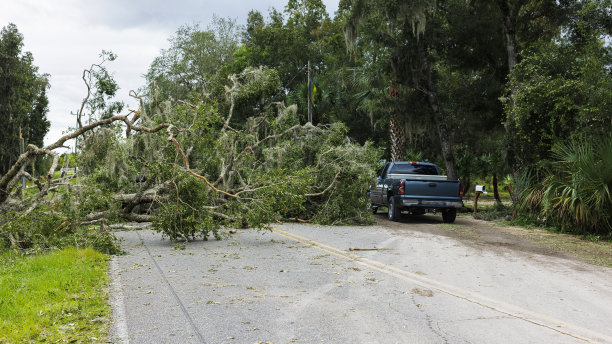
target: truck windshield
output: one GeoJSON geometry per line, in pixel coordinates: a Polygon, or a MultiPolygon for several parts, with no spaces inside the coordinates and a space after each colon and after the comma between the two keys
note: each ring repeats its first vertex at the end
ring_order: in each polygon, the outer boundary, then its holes
{"type": "Polygon", "coordinates": [[[394,164],[388,174],[409,174],[432,175],[438,175],[437,170],[434,166],[428,165],[398,164],[394,164]]]}

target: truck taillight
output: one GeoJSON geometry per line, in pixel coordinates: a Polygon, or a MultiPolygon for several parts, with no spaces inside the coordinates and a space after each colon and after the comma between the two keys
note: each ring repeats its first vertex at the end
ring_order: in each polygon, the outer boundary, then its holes
{"type": "Polygon", "coordinates": [[[400,184],[399,191],[397,192],[401,195],[405,194],[405,181],[402,180],[400,184]]]}
{"type": "Polygon", "coordinates": [[[463,197],[464,190],[464,186],[461,182],[459,185],[459,196],[462,197],[463,197]]]}

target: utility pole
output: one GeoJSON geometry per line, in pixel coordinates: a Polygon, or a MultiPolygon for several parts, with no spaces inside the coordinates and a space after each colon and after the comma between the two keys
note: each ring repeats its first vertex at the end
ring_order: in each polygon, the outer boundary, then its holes
{"type": "MultiPolygon", "coordinates": [[[[25,149],[24,140],[22,132],[21,126],[19,127],[20,145],[20,155],[24,153],[25,149]]],[[[24,193],[25,192],[26,186],[25,176],[22,173],[22,197],[24,193]]],[[[24,171],[24,167],[22,164],[21,170],[24,171]]]]}
{"type": "Polygon", "coordinates": [[[308,122],[312,124],[312,119],[313,121],[312,114],[312,82],[311,67],[310,60],[308,60],[308,122]]]}

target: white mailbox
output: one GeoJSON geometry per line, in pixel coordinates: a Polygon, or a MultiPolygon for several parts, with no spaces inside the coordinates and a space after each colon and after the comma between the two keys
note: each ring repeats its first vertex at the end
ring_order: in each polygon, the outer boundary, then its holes
{"type": "Polygon", "coordinates": [[[481,192],[485,194],[487,193],[486,188],[486,186],[482,185],[476,185],[475,187],[475,191],[477,192],[481,192]]]}

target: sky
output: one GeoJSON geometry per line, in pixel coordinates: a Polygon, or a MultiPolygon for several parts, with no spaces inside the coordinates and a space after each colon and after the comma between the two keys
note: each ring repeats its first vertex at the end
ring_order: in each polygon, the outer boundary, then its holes
{"type": "MultiPolygon", "coordinates": [[[[160,55],[161,50],[169,47],[168,40],[180,26],[187,24],[198,24],[205,29],[214,16],[234,19],[240,25],[245,25],[249,10],[259,10],[265,17],[271,8],[283,11],[288,0],[172,0],[109,0],[95,1],[73,0],[0,0],[0,28],[13,22],[24,37],[23,51],[30,51],[33,55],[35,65],[39,67],[39,73],[49,74],[51,87],[48,92],[49,110],[47,117],[51,123],[51,128],[45,139],[45,145],[55,142],[70,126],[75,127],[76,117],[70,114],[77,111],[86,92],[82,77],[83,70],[100,61],[99,56],[102,50],[111,51],[119,57],[108,66],[120,87],[118,98],[126,102],[128,108],[135,109],[137,103],[129,97],[129,91],[139,89],[145,82],[143,77],[154,58],[160,55]]],[[[337,9],[339,0],[323,0],[331,17],[337,9]]]]}

